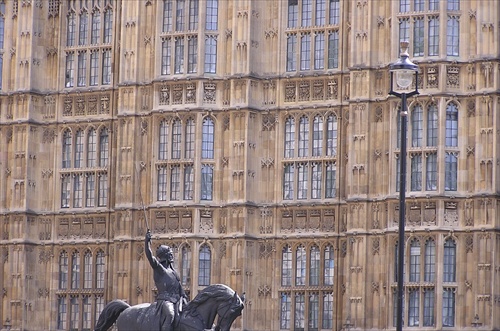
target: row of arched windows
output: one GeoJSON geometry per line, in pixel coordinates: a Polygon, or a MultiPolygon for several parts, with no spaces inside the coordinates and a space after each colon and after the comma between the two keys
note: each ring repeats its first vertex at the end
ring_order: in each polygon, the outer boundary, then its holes
{"type": "MultiPolygon", "coordinates": [[[[442,308],[440,313],[442,326],[453,327],[455,324],[456,285],[457,279],[457,243],[452,237],[445,238],[441,247],[437,249],[436,240],[432,237],[428,237],[423,240],[416,238],[410,239],[406,248],[404,272],[405,309],[404,313],[406,317],[404,319],[409,327],[432,327],[436,325],[437,310],[437,294],[441,295],[442,308]],[[442,254],[441,266],[442,273],[437,273],[437,253],[442,254]],[[441,288],[436,287],[437,282],[443,284],[441,288]]],[[[394,251],[394,282],[397,282],[398,244],[396,243],[394,251]]],[[[396,326],[397,294],[393,293],[393,322],[396,326]]]]}
{"type": "Polygon", "coordinates": [[[75,72],[76,74],[76,86],[81,87],[87,86],[108,85],[111,83],[111,72],[112,54],[111,50],[113,29],[113,9],[111,0],[67,0],[67,6],[66,29],[66,64],[65,87],[75,87],[75,72]]]}
{"type": "Polygon", "coordinates": [[[171,121],[164,120],[160,121],[158,129],[157,161],[156,165],[157,169],[157,201],[169,201],[194,200],[195,185],[195,178],[199,173],[200,179],[199,184],[200,200],[205,200],[209,201],[213,199],[214,152],[215,130],[215,121],[210,117],[205,117],[202,122],[201,133],[201,147],[198,153],[201,157],[202,165],[195,165],[194,160],[196,152],[195,141],[196,143],[196,124],[193,118],[189,118],[182,120],[178,118],[171,121]]]}
{"type": "Polygon", "coordinates": [[[338,139],[338,124],[336,115],[332,113],[324,116],[319,114],[312,116],[303,115],[295,117],[290,115],[285,119],[284,130],[283,182],[282,187],[284,200],[322,199],[334,198],[336,194],[336,162],[338,139]]]}
{"type": "Polygon", "coordinates": [[[310,330],[329,329],[333,328],[334,296],[334,291],[335,276],[334,271],[335,267],[334,250],[332,244],[321,247],[315,244],[308,246],[300,244],[294,248],[287,244],[282,247],[281,258],[281,278],[280,301],[280,329],[305,329],[307,324],[310,330]]]}
{"type": "Polygon", "coordinates": [[[75,131],[68,129],[64,130],[62,137],[61,162],[61,208],[106,207],[108,200],[108,173],[110,146],[109,145],[109,130],[105,127],[98,129],[92,127],[86,130],[80,128],[75,131]]]}
{"type": "MultiPolygon", "coordinates": [[[[410,191],[437,191],[440,186],[440,179],[443,179],[442,183],[444,191],[456,191],[458,186],[458,147],[459,107],[457,103],[452,101],[446,104],[445,111],[441,113],[436,103],[422,104],[417,102],[409,107],[409,155],[410,191]],[[440,121],[440,116],[445,116],[445,121],[440,121]],[[444,151],[439,150],[439,146],[444,146],[444,151]],[[440,129],[444,123],[444,130],[440,129]],[[440,163],[444,166],[439,168],[440,163]]],[[[396,160],[396,190],[399,191],[400,169],[400,161],[399,156],[396,160]]],[[[398,112],[397,125],[398,134],[397,141],[397,148],[399,148],[401,139],[400,116],[398,112]]]]}

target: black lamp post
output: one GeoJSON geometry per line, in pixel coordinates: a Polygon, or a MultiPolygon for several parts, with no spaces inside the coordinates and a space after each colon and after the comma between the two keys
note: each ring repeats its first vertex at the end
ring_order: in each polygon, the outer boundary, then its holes
{"type": "Polygon", "coordinates": [[[404,252],[405,210],[406,188],[407,128],[407,98],[419,94],[418,89],[418,66],[409,60],[408,47],[409,43],[406,41],[400,41],[401,51],[400,58],[394,63],[389,65],[391,90],[388,94],[401,98],[400,118],[401,122],[400,163],[400,178],[399,219],[398,258],[397,269],[397,308],[396,331],[402,331],[403,323],[403,295],[404,289],[403,285],[404,279],[404,252]],[[415,90],[406,92],[413,82],[415,76],[415,90]],[[395,76],[396,90],[401,90],[401,92],[396,92],[394,86],[394,74],[395,76]]]}

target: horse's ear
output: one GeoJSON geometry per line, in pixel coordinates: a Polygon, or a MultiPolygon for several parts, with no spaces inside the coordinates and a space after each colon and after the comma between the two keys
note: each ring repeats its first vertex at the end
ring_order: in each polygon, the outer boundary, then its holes
{"type": "Polygon", "coordinates": [[[245,300],[245,293],[247,292],[243,292],[241,297],[241,301],[244,302],[245,300]]]}

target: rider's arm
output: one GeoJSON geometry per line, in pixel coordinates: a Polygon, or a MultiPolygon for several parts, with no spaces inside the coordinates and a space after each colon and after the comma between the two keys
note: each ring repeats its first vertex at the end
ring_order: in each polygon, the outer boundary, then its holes
{"type": "Polygon", "coordinates": [[[148,230],[145,237],[145,253],[148,260],[150,264],[153,268],[157,267],[159,263],[158,262],[156,258],[152,255],[151,244],[151,232],[148,230]]]}

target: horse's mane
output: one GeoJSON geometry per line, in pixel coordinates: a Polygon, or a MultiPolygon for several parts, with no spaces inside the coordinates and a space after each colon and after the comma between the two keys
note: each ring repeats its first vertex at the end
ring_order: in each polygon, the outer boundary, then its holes
{"type": "Polygon", "coordinates": [[[205,302],[209,299],[226,299],[235,295],[235,291],[229,287],[223,284],[216,284],[209,286],[201,291],[193,300],[191,300],[185,308],[186,313],[192,311],[201,304],[205,302]]]}

